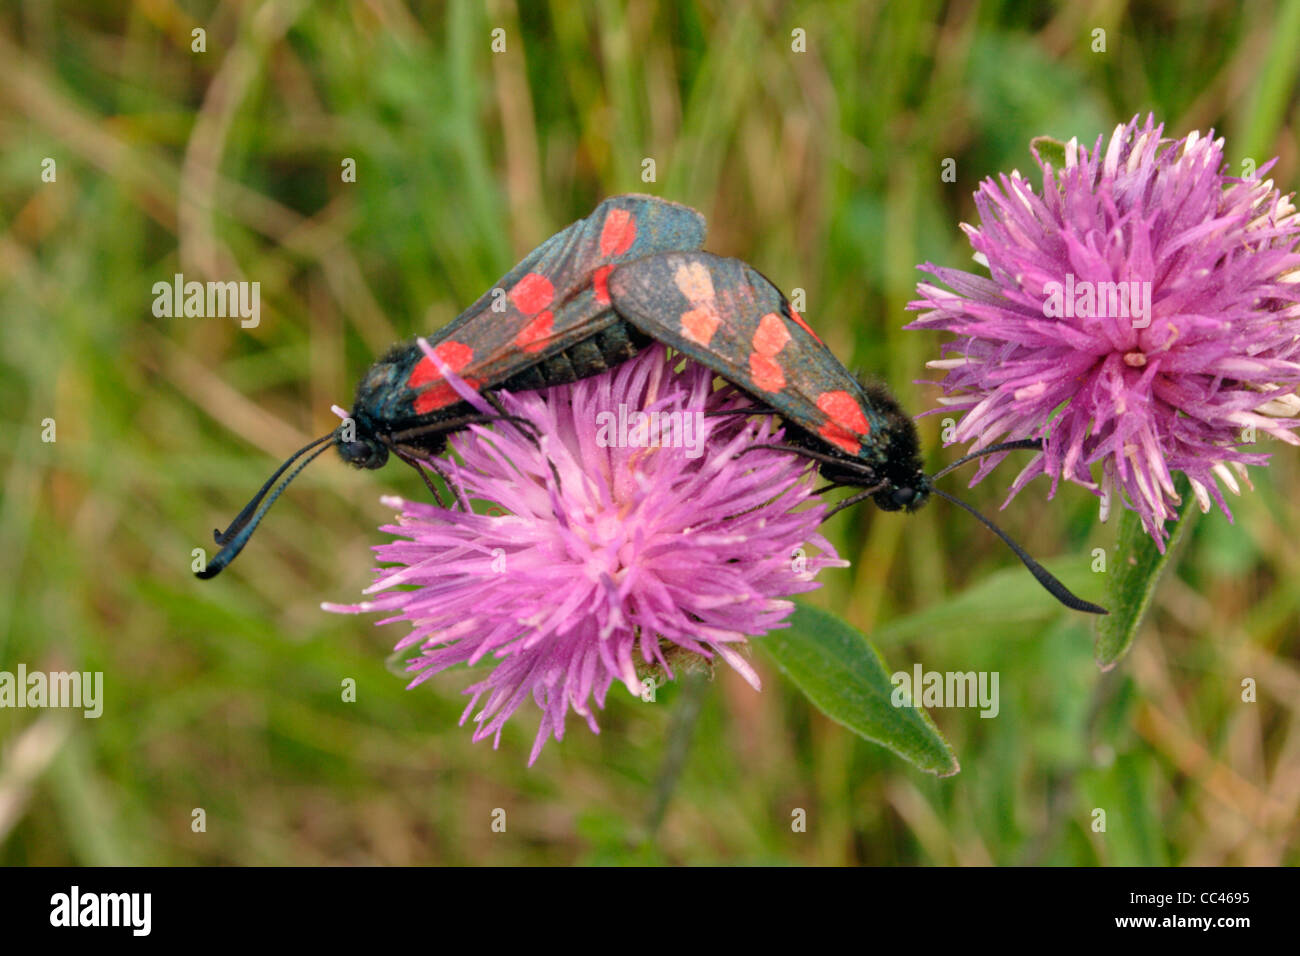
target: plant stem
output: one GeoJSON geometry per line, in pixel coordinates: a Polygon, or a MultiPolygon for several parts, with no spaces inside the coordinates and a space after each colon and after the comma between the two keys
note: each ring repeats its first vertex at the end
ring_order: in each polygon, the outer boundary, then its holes
{"type": "Polygon", "coordinates": [[[666,747],[655,782],[653,801],[646,825],[649,840],[655,839],[685,765],[693,735],[710,677],[704,670],[692,670],[683,675],[680,698],[671,720],[666,747]]]}

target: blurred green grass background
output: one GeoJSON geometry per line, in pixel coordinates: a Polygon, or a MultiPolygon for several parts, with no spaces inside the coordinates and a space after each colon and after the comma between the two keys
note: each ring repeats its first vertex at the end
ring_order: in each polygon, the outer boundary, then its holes
{"type": "MultiPolygon", "coordinates": [[[[1031,136],[1093,137],[1150,110],[1176,135],[1212,126],[1227,136],[1230,159],[1281,157],[1273,176],[1290,192],[1298,177],[1300,2],[894,3],[629,3],[201,2],[69,3],[26,0],[0,10],[0,422],[0,668],[104,670],[105,716],[90,721],[55,711],[0,710],[0,860],[7,864],[280,863],[1294,864],[1300,859],[1299,470],[1285,451],[1225,518],[1200,516],[1131,656],[1106,675],[1092,663],[1090,623],[1055,607],[986,531],[939,501],[910,519],[852,508],[829,527],[852,569],[828,574],[814,599],[872,634],[893,669],[998,670],[1002,711],[932,710],[963,764],[960,776],[934,780],[824,719],[757,654],[766,684],[761,696],[722,670],[709,688],[690,758],[661,828],[651,840],[644,825],[678,690],[670,685],[651,706],[614,690],[597,737],[578,725],[525,770],[536,712],[522,709],[495,753],[456,725],[469,675],[458,670],[410,692],[384,665],[398,631],[320,612],[321,600],[351,600],[366,582],[385,492],[422,492],[406,469],[356,473],[330,457],[300,478],[232,571],[205,585],[191,577],[190,560],[290,450],[331,427],[330,403],[349,404],[356,376],[393,340],[438,328],[536,244],[616,191],[646,191],[693,205],[709,217],[711,250],[748,259],[785,289],[806,289],[808,316],[843,360],[884,377],[914,412],[934,405],[922,363],[938,354],[938,337],[901,331],[921,260],[964,266],[970,254],[958,229],[981,177],[1028,166],[1031,136]],[[188,278],[261,281],[262,323],[153,317],[151,285],[180,271],[188,278]],[[1259,682],[1258,702],[1240,701],[1245,677],[1259,682]],[[807,810],[808,832],[791,832],[792,809],[807,810]],[[357,680],[357,702],[341,702],[340,681],[357,680]],[[57,182],[40,181],[43,158],[57,160],[57,182]],[[57,420],[57,442],[41,442],[42,419],[57,420]],[[356,159],[357,182],[340,181],[343,158],[356,159]],[[206,29],[206,53],[191,52],[193,28],[206,29]],[[643,158],[656,160],[657,182],[642,183],[643,158]],[[507,832],[492,832],[493,809],[507,810],[507,832]],[[1093,808],[1107,811],[1106,833],[1092,832],[1093,808]],[[941,181],[943,159],[956,159],[956,183],[941,181]],[[191,831],[193,808],[206,811],[206,832],[191,831]],[[792,30],[806,30],[806,52],[792,52],[792,30]],[[496,28],[505,29],[506,53],[489,49],[496,28]]],[[[1031,550],[1095,597],[1090,551],[1115,542],[1087,492],[1066,487],[1051,504],[1034,484],[999,519],[1031,550]]],[[[951,459],[930,417],[921,425],[931,467],[951,459]]],[[[968,493],[979,507],[996,510],[1009,473],[968,493]]]]}

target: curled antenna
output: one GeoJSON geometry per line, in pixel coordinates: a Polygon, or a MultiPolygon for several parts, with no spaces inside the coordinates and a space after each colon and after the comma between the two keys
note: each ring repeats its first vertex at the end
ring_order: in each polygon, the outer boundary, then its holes
{"type": "MultiPolygon", "coordinates": [[[[1034,559],[1016,542],[990,519],[966,502],[937,488],[932,485],[930,490],[935,494],[967,511],[1001,539],[1013,552],[1040,584],[1062,604],[1074,610],[1096,614],[1109,614],[1105,608],[1082,599],[1075,595],[1059,580],[1034,559]]],[[[929,477],[931,483],[964,464],[981,457],[1002,452],[1016,450],[1042,450],[1042,441],[1038,439],[1022,439],[998,443],[963,456],[929,477]]]]}
{"type": "MultiPolygon", "coordinates": [[[[267,496],[266,490],[270,482],[258,493],[227,531],[223,547],[203,571],[196,572],[196,576],[205,580],[215,577],[238,556],[269,509],[299,473],[331,446],[326,445],[313,452],[304,460],[267,496]],[[260,500],[260,505],[250,517],[246,515],[260,500]]],[[[271,481],[277,477],[296,459],[305,451],[322,440],[317,440],[298,452],[273,475],[271,481]]]]}
{"type": "Polygon", "coordinates": [[[957,505],[971,514],[1002,540],[1008,546],[1040,584],[1062,604],[1071,609],[1088,613],[1104,615],[1110,613],[1105,608],[1082,599],[1072,593],[1061,581],[1051,574],[1006,533],[975,508],[962,500],[939,489],[931,487],[932,492],[950,502],[957,505]]]}
{"type": "Polygon", "coordinates": [[[334,437],[332,432],[310,442],[291,455],[270,477],[224,531],[214,529],[214,541],[220,545],[225,545],[246,525],[255,510],[277,479],[303,454],[312,448],[334,437]]]}
{"type": "MultiPolygon", "coordinates": [[[[1096,614],[1108,614],[1107,609],[1074,595],[1066,586],[1033,558],[1015,541],[992,521],[968,503],[935,487],[933,482],[960,466],[978,458],[1001,452],[1017,450],[1042,450],[1042,442],[1037,439],[1022,439],[999,443],[969,454],[960,458],[927,478],[930,483],[930,491],[942,498],[955,504],[975,517],[1006,544],[1040,584],[1063,605],[1074,610],[1096,614]]],[[[857,492],[826,512],[828,517],[849,506],[855,504],[886,487],[884,482],[857,492]]],[[[767,446],[778,447],[817,460],[828,460],[829,456],[790,446],[767,446]]],[[[843,460],[837,460],[837,464],[844,465],[843,460]]]]}

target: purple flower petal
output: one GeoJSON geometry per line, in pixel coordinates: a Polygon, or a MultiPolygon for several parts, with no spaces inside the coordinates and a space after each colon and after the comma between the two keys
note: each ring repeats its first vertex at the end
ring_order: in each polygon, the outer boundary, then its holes
{"type": "Polygon", "coordinates": [[[712,371],[655,347],[610,372],[566,386],[518,394],[498,393],[506,410],[537,425],[537,442],[511,425],[473,425],[450,441],[461,462],[455,472],[468,499],[495,504],[494,515],[444,510],[429,504],[386,498],[400,513],[397,523],[383,528],[398,539],[375,549],[382,564],[363,604],[322,606],[337,613],[386,612],[411,627],[397,648],[419,648],[407,665],[412,687],[457,664],[490,668],[473,686],[461,723],[473,719],[475,740],[499,737],[505,722],[531,697],[542,713],[530,765],[548,738],[562,739],[569,709],[598,733],[595,715],[615,680],[638,696],[647,673],[669,680],[684,661],[719,657],[757,688],[758,676],[739,650],[750,639],[784,625],[794,606],[785,597],[814,589],[821,568],[846,565],[817,530],[826,508],[811,492],[813,474],[804,460],[770,449],[747,450],[782,438],[771,417],[703,417],[706,412],[745,407],[750,400],[731,386],[716,388],[712,371]],[[699,439],[683,429],[662,433],[659,446],[635,447],[616,428],[620,412],[659,412],[661,422],[692,422],[699,439]]]}
{"type": "MultiPolygon", "coordinates": [[[[1018,173],[984,181],[975,196],[980,226],[962,225],[989,277],[928,264],[920,266],[946,287],[922,281],[909,308],[922,312],[907,328],[952,332],[932,367],[944,371],[942,412],[964,412],[951,440],[981,448],[1000,440],[1045,438],[1045,449],[1014,479],[1008,501],[1038,474],[1051,478],[1050,498],[1062,479],[1085,486],[1101,497],[1103,521],[1115,494],[1163,548],[1166,522],[1178,512],[1172,473],[1185,473],[1203,511],[1215,500],[1231,518],[1217,483],[1236,493],[1247,466],[1267,463],[1242,437],[1253,432],[1298,445],[1300,352],[1300,215],[1263,175],[1270,162],[1250,181],[1227,175],[1222,140],[1193,134],[1173,142],[1150,117],[1117,127],[1108,144],[1099,138],[1091,150],[1070,141],[1063,170],[1037,157],[1042,177],[1038,193],[1018,173]]],[[[972,484],[986,477],[1003,456],[981,462],[972,484]]]]}

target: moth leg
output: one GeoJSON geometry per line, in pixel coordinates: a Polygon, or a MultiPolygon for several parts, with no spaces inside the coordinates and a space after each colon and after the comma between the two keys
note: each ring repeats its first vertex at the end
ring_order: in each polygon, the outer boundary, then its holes
{"type": "Polygon", "coordinates": [[[433,495],[439,507],[446,508],[435,486],[430,480],[426,470],[431,470],[440,477],[456,497],[457,501],[466,512],[471,510],[467,499],[458,483],[452,481],[450,475],[439,466],[434,458],[426,457],[420,449],[405,445],[396,445],[394,450],[400,458],[416,469],[433,495]]]}
{"type": "MultiPolygon", "coordinates": [[[[514,422],[521,433],[541,451],[540,437],[535,423],[525,419],[509,415],[496,394],[492,392],[484,392],[484,397],[500,414],[503,419],[514,422]],[[527,425],[531,432],[524,430],[523,425],[527,425]]],[[[557,491],[562,491],[562,482],[558,470],[553,462],[548,456],[546,460],[556,483],[557,491]]]]}
{"type": "Polygon", "coordinates": [[[499,414],[502,420],[513,422],[523,436],[537,445],[538,430],[535,424],[527,419],[509,414],[501,402],[499,397],[493,392],[489,391],[482,394],[485,399],[499,414]]]}
{"type": "Polygon", "coordinates": [[[852,506],[888,486],[888,482],[883,482],[873,487],[867,488],[845,499],[832,507],[824,515],[821,521],[825,522],[840,511],[852,506]]]}
{"type": "Polygon", "coordinates": [[[407,458],[404,456],[399,456],[416,470],[430,491],[439,507],[445,509],[446,507],[436,487],[430,479],[428,475],[428,470],[415,459],[407,458]]]}

